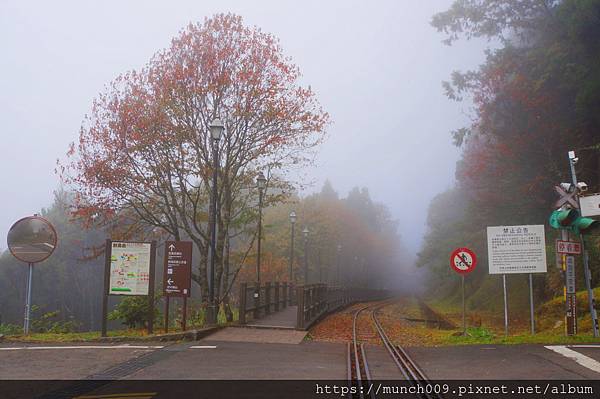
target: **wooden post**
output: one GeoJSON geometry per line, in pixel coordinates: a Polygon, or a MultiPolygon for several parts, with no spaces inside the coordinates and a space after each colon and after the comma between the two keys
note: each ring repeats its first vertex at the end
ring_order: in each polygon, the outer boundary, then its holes
{"type": "Polygon", "coordinates": [[[165,318],[164,327],[165,333],[168,333],[169,319],[169,301],[170,297],[169,296],[165,296],[165,318]]]}
{"type": "Polygon", "coordinates": [[[182,331],[186,331],[187,313],[187,296],[183,296],[182,322],[182,331]]]}
{"type": "Polygon", "coordinates": [[[280,302],[279,304],[280,298],[280,284],[279,282],[275,282],[274,285],[274,303],[275,311],[279,311],[280,307],[280,302]]]}
{"type": "Polygon", "coordinates": [[[283,300],[282,304],[284,309],[288,306],[288,283],[285,283],[284,281],[282,289],[283,300]]]}
{"type": "Polygon", "coordinates": [[[240,283],[240,287],[239,308],[239,323],[242,324],[246,324],[246,299],[247,283],[240,283]]]}
{"type": "Polygon", "coordinates": [[[260,286],[258,282],[256,282],[255,285],[255,290],[253,294],[254,306],[254,314],[253,316],[255,320],[259,318],[260,312],[260,297],[261,295],[260,290],[261,292],[260,286]]]}
{"type": "Polygon", "coordinates": [[[270,282],[266,282],[265,285],[265,314],[269,314],[271,309],[270,310],[271,304],[271,289],[272,287],[270,282]]]}
{"type": "Polygon", "coordinates": [[[155,271],[156,249],[156,242],[154,239],[151,243],[150,265],[149,276],[149,281],[148,304],[149,309],[148,318],[148,333],[149,335],[153,334],[154,310],[154,289],[155,271]]]}
{"type": "Polygon", "coordinates": [[[297,286],[297,328],[299,329],[303,329],[304,327],[304,286],[297,286]]]}
{"type": "Polygon", "coordinates": [[[111,253],[112,241],[109,239],[107,239],[105,245],[105,262],[104,279],[104,283],[102,305],[102,313],[101,334],[102,338],[107,336],[107,322],[109,286],[110,282],[110,273],[111,253]]]}

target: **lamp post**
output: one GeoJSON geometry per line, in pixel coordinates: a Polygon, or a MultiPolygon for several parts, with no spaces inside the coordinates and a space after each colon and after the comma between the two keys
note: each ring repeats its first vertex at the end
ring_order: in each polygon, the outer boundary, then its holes
{"type": "Polygon", "coordinates": [[[304,284],[307,285],[308,283],[308,239],[309,231],[307,227],[305,227],[302,232],[304,237],[304,284]]]}
{"type": "Polygon", "coordinates": [[[212,140],[213,160],[212,193],[210,218],[211,234],[210,253],[211,251],[210,262],[209,295],[209,303],[207,315],[208,324],[217,324],[217,310],[215,300],[215,271],[216,249],[216,224],[217,202],[217,182],[219,162],[218,153],[218,144],[224,129],[223,122],[218,118],[214,118],[209,127],[212,140]]]}
{"type": "Polygon", "coordinates": [[[292,211],[289,216],[289,217],[291,224],[291,236],[290,249],[289,272],[289,282],[292,283],[293,279],[293,269],[294,247],[294,241],[295,225],[297,218],[295,211],[292,211]]]}
{"type": "Polygon", "coordinates": [[[343,245],[339,244],[337,246],[336,259],[337,283],[340,287],[342,285],[341,283],[340,264],[340,259],[342,246],[343,245]]]}
{"type": "Polygon", "coordinates": [[[261,254],[261,246],[262,224],[262,213],[263,195],[266,185],[266,179],[263,173],[259,172],[256,180],[259,193],[259,202],[258,207],[259,207],[258,230],[257,257],[257,266],[256,270],[257,276],[257,284],[259,291],[261,280],[260,276],[261,254]]]}

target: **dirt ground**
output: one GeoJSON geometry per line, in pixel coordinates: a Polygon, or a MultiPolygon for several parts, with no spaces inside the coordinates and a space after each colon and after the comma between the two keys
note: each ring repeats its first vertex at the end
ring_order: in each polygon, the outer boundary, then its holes
{"type": "MultiPolygon", "coordinates": [[[[377,312],[377,316],[389,337],[396,343],[403,346],[436,346],[442,344],[445,338],[453,331],[441,330],[422,321],[414,321],[425,319],[415,298],[398,298],[388,303],[380,302],[383,306],[377,312]]],[[[360,303],[351,306],[340,312],[331,315],[310,329],[309,334],[310,339],[317,341],[343,343],[352,341],[352,322],[354,314],[357,310],[367,305],[367,303],[360,303]]],[[[357,325],[358,333],[362,342],[372,344],[382,345],[371,320],[371,311],[365,311],[360,314],[357,325]]]]}

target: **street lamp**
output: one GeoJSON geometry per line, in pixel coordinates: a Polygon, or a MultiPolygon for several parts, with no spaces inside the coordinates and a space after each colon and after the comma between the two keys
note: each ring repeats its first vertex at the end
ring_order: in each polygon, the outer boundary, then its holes
{"type": "Polygon", "coordinates": [[[292,283],[293,279],[293,268],[294,246],[294,241],[295,225],[297,218],[295,211],[292,211],[289,216],[289,217],[291,224],[291,233],[290,254],[289,275],[289,282],[292,283]]]}
{"type": "Polygon", "coordinates": [[[308,281],[308,239],[309,231],[307,227],[305,227],[302,232],[304,237],[304,284],[307,285],[308,281]]]}
{"type": "Polygon", "coordinates": [[[215,282],[215,270],[216,248],[216,224],[217,202],[217,182],[219,162],[218,153],[218,144],[224,129],[224,123],[218,118],[214,118],[209,127],[212,140],[213,160],[212,192],[210,217],[211,235],[210,251],[211,249],[210,266],[209,293],[209,302],[207,318],[209,324],[217,324],[217,310],[215,300],[215,292],[214,288],[215,282]]]}
{"type": "Polygon", "coordinates": [[[261,253],[261,246],[262,224],[262,214],[263,194],[266,187],[266,179],[263,173],[259,172],[256,180],[257,186],[259,193],[259,202],[258,207],[259,207],[258,230],[257,257],[257,266],[256,270],[257,276],[257,287],[260,291],[260,281],[261,283],[260,275],[261,253]]]}
{"type": "Polygon", "coordinates": [[[342,245],[338,243],[337,248],[336,259],[337,279],[337,283],[339,286],[343,285],[341,283],[340,264],[340,260],[342,245]]]}

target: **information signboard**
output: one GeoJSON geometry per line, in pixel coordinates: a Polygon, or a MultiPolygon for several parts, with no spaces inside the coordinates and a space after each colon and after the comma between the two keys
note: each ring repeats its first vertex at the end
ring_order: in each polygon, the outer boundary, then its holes
{"type": "Polygon", "coordinates": [[[149,295],[151,256],[151,243],[134,242],[112,241],[111,246],[110,269],[110,274],[108,294],[113,295],[149,295]]]}
{"type": "Polygon", "coordinates": [[[163,282],[164,296],[190,296],[191,281],[192,241],[167,241],[165,244],[165,250],[163,282]]]}
{"type": "Polygon", "coordinates": [[[154,286],[156,251],[156,242],[114,241],[107,238],[105,248],[104,282],[103,287],[101,337],[107,337],[108,299],[110,295],[132,295],[147,296],[148,304],[147,327],[148,334],[152,334],[153,330],[155,305],[154,286]]]}
{"type": "Polygon", "coordinates": [[[590,195],[586,196],[580,196],[579,198],[581,209],[581,215],[585,217],[594,216],[600,216],[600,193],[590,195]]]}
{"type": "Polygon", "coordinates": [[[544,225],[520,225],[518,226],[493,226],[487,227],[488,256],[489,270],[489,274],[543,273],[547,271],[546,259],[544,225]]]}

